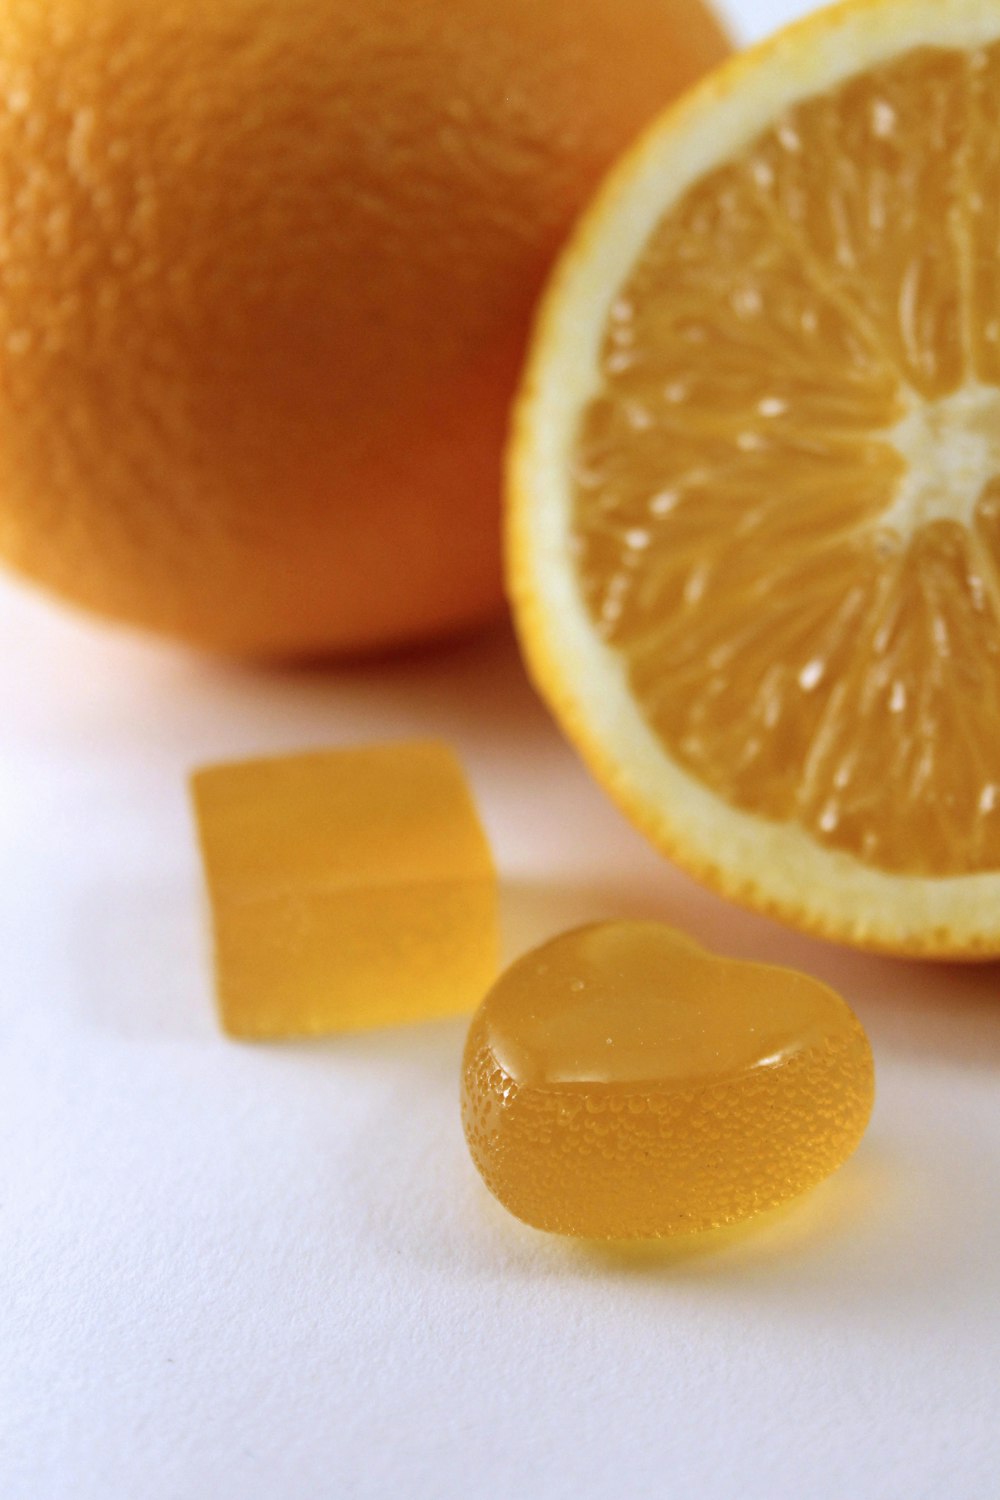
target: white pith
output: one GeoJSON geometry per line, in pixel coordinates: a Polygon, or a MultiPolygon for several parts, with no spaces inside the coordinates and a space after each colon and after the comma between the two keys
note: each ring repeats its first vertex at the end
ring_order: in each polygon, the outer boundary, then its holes
{"type": "Polygon", "coordinates": [[[952,520],[972,529],[978,502],[987,483],[1000,473],[1000,388],[970,382],[939,401],[926,401],[914,395],[906,415],[885,436],[898,451],[906,467],[891,507],[880,516],[878,524],[896,530],[902,536],[910,536],[918,527],[939,520],[952,520]]]}

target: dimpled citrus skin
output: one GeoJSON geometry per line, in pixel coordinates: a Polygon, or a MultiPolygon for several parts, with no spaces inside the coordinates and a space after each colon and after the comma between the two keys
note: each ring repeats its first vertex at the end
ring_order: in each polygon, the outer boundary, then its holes
{"type": "Polygon", "coordinates": [[[567,227],[606,164],[665,100],[723,55],[727,43],[696,0],[404,0],[77,0],[1,0],[0,14],[0,553],[25,574],[89,608],[219,649],[269,655],[376,647],[469,624],[499,608],[498,478],[505,420],[535,294],[567,227]]]}
{"type": "Polygon", "coordinates": [[[463,1123],[471,1154],[488,1187],[513,1214],[540,1229],[593,1238],[657,1237],[721,1227],[777,1206],[822,1181],[851,1154],[864,1132],[873,1103],[874,1077],[870,1046],[855,1016],[837,994],[807,976],[770,966],[717,959],[670,929],[651,923],[609,923],[568,932],[520,960],[496,984],[473,1019],[465,1052],[462,1093],[463,1123]]]}

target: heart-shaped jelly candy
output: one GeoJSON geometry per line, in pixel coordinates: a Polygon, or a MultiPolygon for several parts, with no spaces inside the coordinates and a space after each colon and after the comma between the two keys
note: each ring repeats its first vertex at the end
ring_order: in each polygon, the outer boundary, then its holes
{"type": "Polygon", "coordinates": [[[650,922],[614,922],[583,927],[552,940],[517,961],[491,989],[472,1020],[463,1065],[462,1106],[465,1132],[474,1161],[493,1194],[516,1216],[539,1228],[573,1235],[610,1238],[670,1235],[729,1224],[780,1204],[820,1182],[850,1156],[865,1130],[874,1098],[873,1060],[865,1032],[845,1001],[820,981],[782,967],[718,958],[670,928],[650,922]]]}

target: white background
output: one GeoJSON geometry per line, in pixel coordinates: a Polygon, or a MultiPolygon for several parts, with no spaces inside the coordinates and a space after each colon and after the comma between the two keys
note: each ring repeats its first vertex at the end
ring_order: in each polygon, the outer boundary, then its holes
{"type": "MultiPolygon", "coordinates": [[[[4,1500],[311,1500],[623,1497],[992,1500],[1000,1493],[1000,967],[923,967],[839,952],[721,904],[665,865],[604,801],[530,694],[507,631],[377,667],[267,674],[198,660],[79,622],[12,584],[0,585],[0,1497],[4,1500]],[[502,870],[506,955],[585,918],[649,913],[683,925],[723,952],[793,962],[836,984],[855,1006],[873,1037],[880,1091],[864,1145],[841,1173],[799,1205],[750,1231],[675,1246],[601,1250],[540,1235],[510,1219],[484,1192],[465,1153],[456,1103],[460,1021],[305,1045],[241,1046],[222,1040],[214,1022],[185,775],[197,762],[429,732],[452,740],[466,761],[502,870]]],[[[743,35],[760,34],[802,4],[743,4],[743,35]]]]}

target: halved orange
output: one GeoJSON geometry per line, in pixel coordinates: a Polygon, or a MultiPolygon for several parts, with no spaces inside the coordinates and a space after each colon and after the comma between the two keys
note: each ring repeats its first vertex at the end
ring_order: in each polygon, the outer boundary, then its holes
{"type": "Polygon", "coordinates": [[[1000,0],[854,0],[802,22],[722,69],[658,121],[619,165],[572,239],[541,307],[510,451],[508,573],[518,626],[532,675],[593,769],[628,814],[676,861],[727,895],[830,938],[908,954],[975,956],[1000,952],[1000,0]]]}

